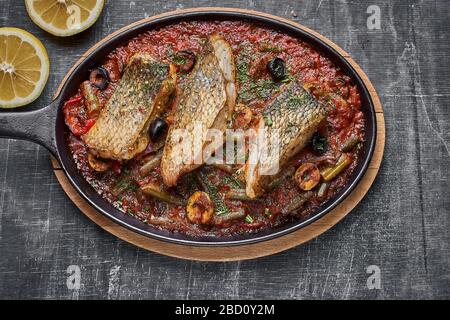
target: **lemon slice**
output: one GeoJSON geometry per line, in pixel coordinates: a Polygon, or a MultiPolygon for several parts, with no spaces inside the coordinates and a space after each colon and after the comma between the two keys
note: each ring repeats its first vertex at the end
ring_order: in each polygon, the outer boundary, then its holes
{"type": "Polygon", "coordinates": [[[29,15],[34,22],[42,29],[54,35],[64,37],[76,34],[85,30],[94,24],[100,15],[104,4],[104,0],[25,0],[26,7],[29,15]]]}
{"type": "Polygon", "coordinates": [[[0,108],[9,108],[21,106],[32,102],[42,93],[49,75],[49,61],[46,49],[39,40],[31,34],[24,30],[16,28],[6,28],[0,28],[0,108]]]}

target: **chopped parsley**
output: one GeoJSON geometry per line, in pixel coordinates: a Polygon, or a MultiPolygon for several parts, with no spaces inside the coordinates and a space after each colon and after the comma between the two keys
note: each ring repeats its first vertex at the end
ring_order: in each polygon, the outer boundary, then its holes
{"type": "Polygon", "coordinates": [[[231,176],[227,176],[223,178],[223,180],[224,184],[228,185],[234,188],[238,189],[243,187],[240,181],[235,178],[236,177],[231,176]]]}
{"type": "Polygon", "coordinates": [[[273,125],[273,121],[271,117],[269,116],[271,115],[269,115],[265,117],[265,122],[267,126],[271,127],[273,125]]]}
{"type": "Polygon", "coordinates": [[[254,219],[249,215],[248,214],[245,218],[245,222],[249,223],[253,223],[254,221],[254,219]]]}
{"type": "Polygon", "coordinates": [[[230,213],[230,209],[228,207],[225,203],[224,200],[218,192],[217,187],[210,182],[207,176],[203,173],[199,173],[199,178],[201,179],[205,186],[205,188],[207,192],[210,196],[215,205],[215,211],[216,215],[224,215],[230,213]]]}
{"type": "Polygon", "coordinates": [[[172,58],[173,63],[181,65],[184,65],[186,62],[187,61],[186,58],[180,55],[175,55],[173,59],[172,58]]]}

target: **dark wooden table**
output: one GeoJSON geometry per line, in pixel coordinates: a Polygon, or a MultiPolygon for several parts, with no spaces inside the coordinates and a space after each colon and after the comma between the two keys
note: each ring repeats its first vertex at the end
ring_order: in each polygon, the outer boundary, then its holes
{"type": "Polygon", "coordinates": [[[216,1],[107,1],[101,17],[91,29],[77,36],[65,39],[53,37],[35,26],[27,15],[22,1],[0,0],[0,26],[16,26],[30,31],[42,40],[51,57],[51,75],[44,93],[30,108],[37,108],[48,104],[59,83],[71,66],[87,48],[111,32],[138,19],[175,9],[197,6],[222,6],[254,9],[293,19],[320,32],[348,51],[367,73],[380,94],[386,118],[387,140],[384,161],[378,177],[370,192],[351,214],[330,231],[304,245],[280,254],[256,260],[231,263],[202,263],[179,260],[145,251],[115,238],[87,219],[71,202],[60,187],[53,174],[47,151],[41,147],[24,141],[0,140],[0,298],[88,299],[95,298],[282,298],[380,299],[385,298],[450,298],[450,79],[450,7],[446,1],[324,0],[216,1]],[[381,11],[381,29],[368,30],[367,22],[369,5],[378,5],[381,11]],[[378,266],[381,274],[380,289],[368,289],[369,266],[378,266]],[[80,287],[67,286],[68,268],[71,264],[80,267],[80,287]]]}

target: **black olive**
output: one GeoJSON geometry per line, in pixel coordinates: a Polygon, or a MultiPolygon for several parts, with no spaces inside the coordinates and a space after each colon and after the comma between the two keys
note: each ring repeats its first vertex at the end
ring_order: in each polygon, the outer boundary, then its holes
{"type": "Polygon", "coordinates": [[[318,133],[316,132],[313,136],[311,142],[311,146],[314,151],[319,154],[322,154],[326,152],[328,147],[328,140],[324,137],[318,133]]]}
{"type": "Polygon", "coordinates": [[[185,72],[189,72],[193,67],[196,61],[196,55],[192,51],[184,50],[182,51],[178,51],[175,55],[173,61],[179,70],[181,70],[185,72]]]}
{"type": "Polygon", "coordinates": [[[107,86],[110,80],[107,70],[102,67],[97,67],[91,71],[89,79],[92,84],[96,87],[101,90],[104,90],[107,86]]]}
{"type": "Polygon", "coordinates": [[[285,61],[282,59],[277,57],[269,61],[267,65],[267,69],[271,76],[274,81],[279,81],[283,80],[286,76],[286,68],[285,61]]]}
{"type": "Polygon", "coordinates": [[[150,138],[152,142],[156,142],[161,136],[164,133],[168,126],[165,120],[161,118],[156,118],[156,119],[152,121],[150,125],[149,132],[150,138]]]}

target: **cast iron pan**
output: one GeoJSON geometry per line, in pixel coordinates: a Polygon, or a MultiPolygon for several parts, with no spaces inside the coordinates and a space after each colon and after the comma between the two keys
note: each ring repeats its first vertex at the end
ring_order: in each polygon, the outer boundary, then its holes
{"type": "Polygon", "coordinates": [[[375,145],[376,133],[376,122],[374,106],[367,89],[358,74],[348,62],[332,48],[313,35],[283,21],[249,12],[229,11],[217,9],[182,12],[177,11],[150,21],[143,21],[117,34],[100,45],[75,67],[67,78],[58,97],[46,107],[33,111],[0,112],[0,137],[23,139],[39,143],[49,150],[51,154],[57,158],[69,180],[82,197],[101,213],[123,226],[141,234],[160,240],[184,245],[207,246],[221,246],[240,245],[264,241],[285,235],[301,228],[322,217],[339,204],[355,187],[363,176],[371,159],[375,145]],[[161,230],[146,224],[120,211],[101,197],[96,192],[85,180],[77,169],[69,150],[66,140],[68,129],[64,122],[62,107],[65,100],[76,93],[80,83],[88,78],[89,70],[99,63],[115,48],[126,43],[130,39],[146,31],[170,24],[190,20],[243,20],[270,27],[297,37],[312,45],[328,57],[350,77],[359,88],[366,122],[366,140],[363,147],[362,156],[347,185],[334,197],[317,209],[315,213],[303,220],[289,223],[254,234],[223,237],[193,237],[161,230]]]}

